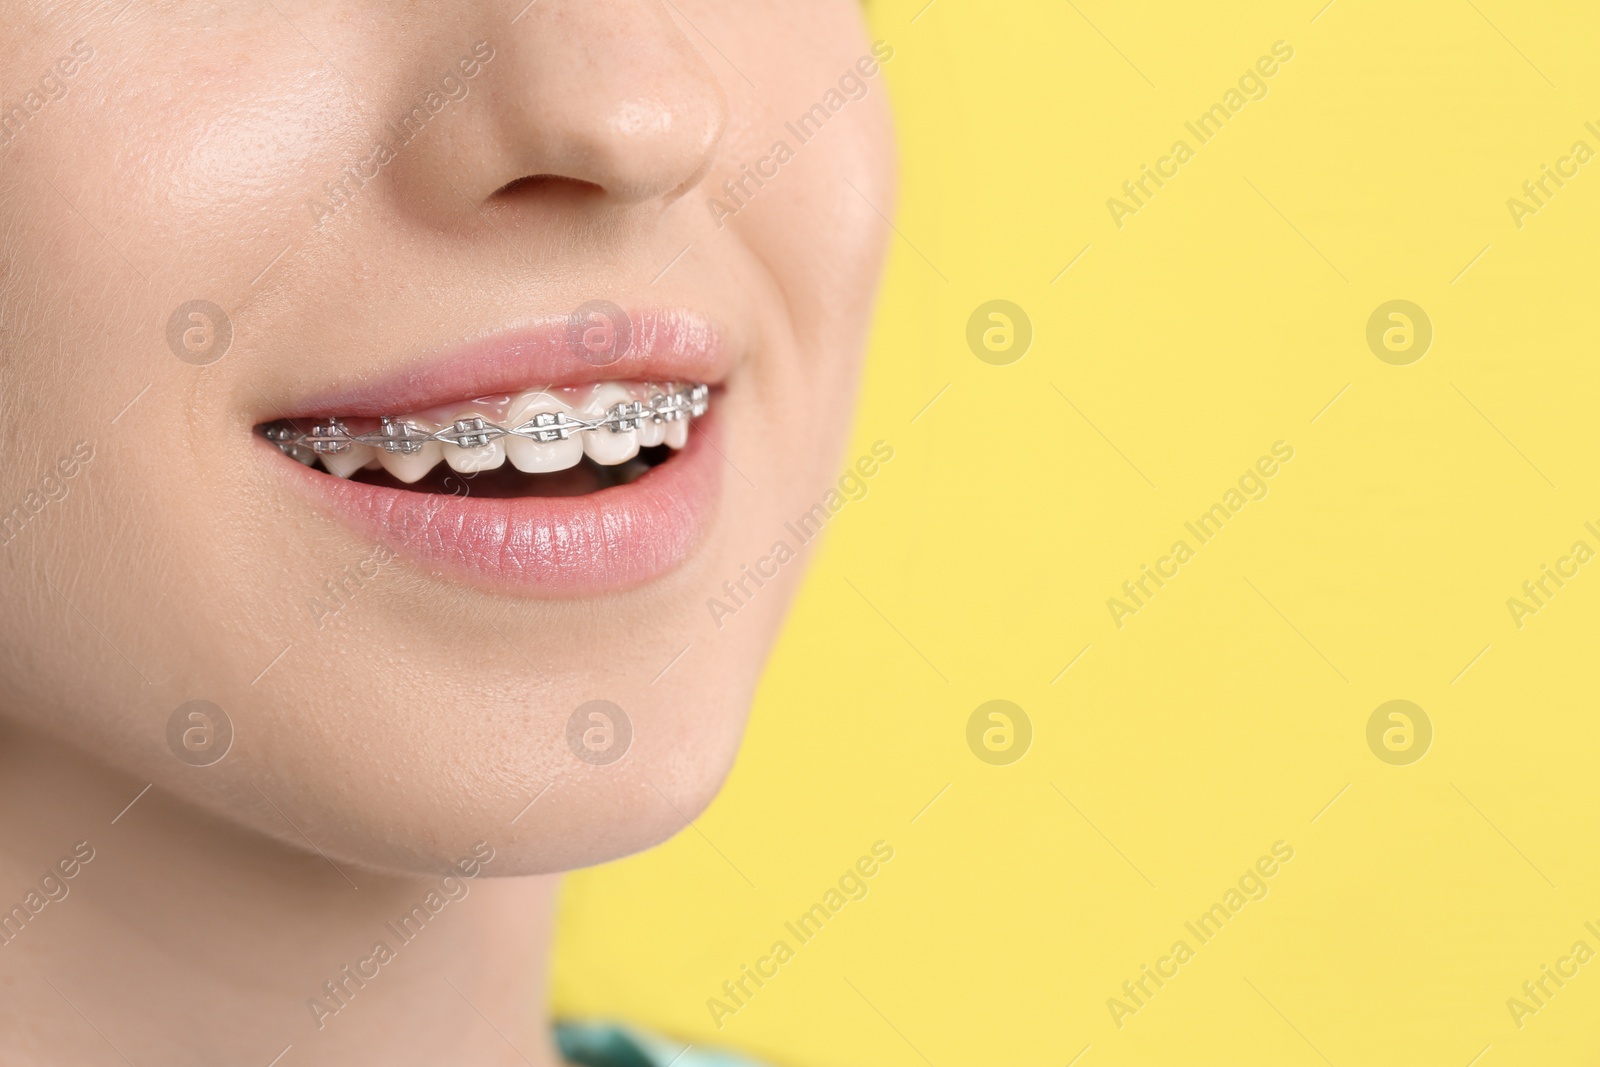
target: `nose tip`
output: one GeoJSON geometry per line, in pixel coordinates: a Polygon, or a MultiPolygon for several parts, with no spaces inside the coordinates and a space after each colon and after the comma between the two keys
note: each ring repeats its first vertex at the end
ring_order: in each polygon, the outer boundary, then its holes
{"type": "Polygon", "coordinates": [[[628,0],[600,5],[583,0],[539,0],[511,30],[481,141],[467,157],[475,161],[466,192],[480,203],[497,194],[503,199],[527,187],[530,179],[562,179],[598,188],[608,202],[619,205],[668,204],[694,186],[710,166],[729,118],[728,102],[717,77],[659,0],[628,0]]]}
{"type": "Polygon", "coordinates": [[[573,122],[551,141],[551,164],[559,175],[600,185],[616,201],[629,204],[675,199],[696,184],[710,166],[727,122],[727,106],[720,87],[714,80],[684,78],[669,86],[658,83],[652,91],[634,91],[611,100],[596,98],[592,120],[573,122]]]}

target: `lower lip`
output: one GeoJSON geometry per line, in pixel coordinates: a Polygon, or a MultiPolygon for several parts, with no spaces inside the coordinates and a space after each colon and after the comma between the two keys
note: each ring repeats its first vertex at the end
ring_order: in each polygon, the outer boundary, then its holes
{"type": "Polygon", "coordinates": [[[273,450],[275,460],[325,507],[401,557],[413,560],[449,578],[499,591],[538,596],[585,596],[617,591],[644,584],[675,569],[702,543],[714,515],[722,484],[719,454],[708,436],[716,432],[713,416],[695,419],[687,446],[631,483],[573,497],[480,498],[411,492],[342,479],[293,461],[273,450]]]}

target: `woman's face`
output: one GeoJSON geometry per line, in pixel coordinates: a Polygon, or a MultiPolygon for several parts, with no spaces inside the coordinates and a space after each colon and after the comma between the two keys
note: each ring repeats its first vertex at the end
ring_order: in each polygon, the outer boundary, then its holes
{"type": "Polygon", "coordinates": [[[131,793],[150,781],[211,813],[341,861],[401,871],[433,870],[489,841],[497,875],[571,868],[645,846],[678,831],[712,796],[730,764],[759,669],[803,564],[788,557],[827,515],[894,195],[883,47],[866,40],[856,0],[787,4],[692,0],[454,0],[449,4],[338,2],[63,4],[0,0],[0,556],[0,716],[125,774],[131,793]],[[268,440],[264,427],[304,433],[338,420],[350,434],[381,432],[381,416],[428,433],[477,414],[506,427],[543,412],[604,419],[617,404],[672,395],[662,382],[711,386],[706,415],[543,442],[513,435],[477,449],[433,440],[415,455],[366,445],[303,465],[268,440]]]}

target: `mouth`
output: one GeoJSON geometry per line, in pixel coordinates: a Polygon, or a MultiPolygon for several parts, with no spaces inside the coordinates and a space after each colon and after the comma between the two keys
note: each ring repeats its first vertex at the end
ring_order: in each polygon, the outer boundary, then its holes
{"type": "MultiPolygon", "coordinates": [[[[594,365],[535,357],[566,346],[567,326],[559,323],[485,341],[438,363],[438,374],[412,373],[300,405],[307,416],[262,422],[255,430],[279,472],[361,534],[450,579],[502,591],[535,595],[588,595],[628,588],[660,576],[682,562],[703,538],[714,513],[721,475],[712,408],[713,385],[676,377],[599,378],[594,365]],[[466,400],[436,401],[441,391],[459,383],[495,383],[503,390],[466,400]],[[505,382],[542,371],[548,384],[516,389],[505,382]],[[407,395],[420,401],[403,408],[407,395]]],[[[716,336],[679,313],[667,319],[638,316],[631,330],[649,346],[606,367],[708,369],[713,354],[697,343],[694,360],[672,359],[674,347],[716,336]]]]}
{"type": "Polygon", "coordinates": [[[585,387],[549,387],[458,403],[407,416],[335,417],[317,420],[308,431],[297,428],[293,420],[278,420],[260,427],[263,436],[290,457],[339,478],[424,493],[503,498],[522,496],[580,496],[614,486],[628,485],[687,446],[691,421],[708,413],[710,387],[704,384],[604,382],[585,387]]]}

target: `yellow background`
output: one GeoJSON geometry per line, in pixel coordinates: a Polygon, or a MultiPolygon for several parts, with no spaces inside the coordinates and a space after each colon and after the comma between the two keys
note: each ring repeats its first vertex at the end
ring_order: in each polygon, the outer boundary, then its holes
{"type": "Polygon", "coordinates": [[[714,807],[666,847],[571,879],[556,977],[559,1011],[619,1015],[688,1039],[795,1065],[1140,1064],[1580,1064],[1600,1055],[1600,959],[1589,963],[1519,1029],[1505,1003],[1600,921],[1593,636],[1600,628],[1600,562],[1588,564],[1519,629],[1505,603],[1600,521],[1594,473],[1600,386],[1595,337],[1600,161],[1590,163],[1519,229],[1505,202],[1600,122],[1599,13],[1590,5],[1475,0],[1129,5],[1100,0],[995,3],[898,1],[872,6],[873,33],[897,48],[885,74],[901,129],[903,194],[851,457],[886,439],[897,455],[831,525],[766,677],[738,769],[714,807]],[[704,1003],[881,838],[896,859],[719,1032],[704,1003]],[[1295,859],[1120,1030],[1105,1004],[1280,838],[1295,859]],[[1296,50],[1255,100],[1119,230],[1105,201],[1158,157],[1278,39],[1296,50]],[[1296,457],[1122,629],[1105,603],[1171,544],[1279,439],[1296,457]],[[1017,702],[1033,721],[1032,750],[1010,767],[981,763],[965,744],[972,709],[997,697],[1017,702]],[[980,363],[965,343],[968,315],[997,297],[1024,307],[1036,334],[1026,357],[1008,367],[980,363]],[[1414,300],[1434,323],[1432,349],[1409,367],[1380,362],[1364,339],[1371,312],[1390,299],[1414,300]],[[1392,767],[1367,748],[1367,718],[1388,699],[1416,701],[1436,732],[1424,759],[1392,767]]]}

